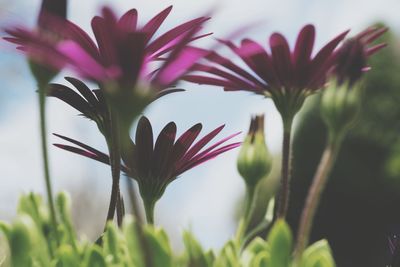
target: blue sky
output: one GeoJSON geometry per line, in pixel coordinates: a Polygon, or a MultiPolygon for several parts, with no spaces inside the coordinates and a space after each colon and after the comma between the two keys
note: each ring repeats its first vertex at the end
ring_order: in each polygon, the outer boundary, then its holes
{"type": "MultiPolygon", "coordinates": [[[[89,31],[90,20],[102,4],[109,3],[121,13],[135,6],[139,11],[140,21],[144,22],[157,12],[172,3],[175,7],[163,27],[167,28],[192,17],[215,9],[213,17],[206,30],[214,32],[215,37],[228,36],[234,29],[256,22],[258,26],[244,35],[265,43],[270,33],[281,30],[293,44],[299,29],[306,23],[314,23],[317,28],[317,47],[344,30],[351,28],[356,33],[375,21],[385,21],[397,33],[400,29],[400,17],[396,11],[400,9],[400,2],[396,0],[373,1],[369,0],[247,0],[244,5],[241,0],[205,0],[199,1],[177,0],[125,1],[71,0],[69,8],[70,19],[76,22],[89,31]]],[[[0,45],[0,76],[1,80],[0,101],[0,197],[0,219],[11,219],[14,213],[18,195],[29,190],[44,192],[42,177],[37,123],[38,117],[36,103],[35,87],[23,58],[3,42],[0,45]]],[[[242,182],[236,171],[235,162],[237,151],[233,151],[186,173],[169,187],[156,209],[156,221],[165,226],[172,235],[179,236],[182,230],[190,227],[206,247],[219,247],[235,230],[232,215],[244,189],[242,182]]],[[[169,121],[176,121],[179,133],[200,121],[204,124],[204,133],[222,124],[227,124],[221,136],[240,131],[247,131],[250,114],[262,112],[266,113],[266,137],[271,150],[278,155],[281,141],[281,123],[278,115],[270,101],[244,92],[226,93],[219,89],[194,85],[181,84],[189,91],[164,97],[151,105],[145,112],[152,122],[156,133],[169,121]]],[[[110,182],[109,171],[107,167],[50,147],[51,169],[56,190],[69,190],[75,198],[82,194],[90,196],[87,212],[80,213],[83,220],[93,221],[105,218],[110,182]],[[101,213],[93,207],[105,207],[101,213]]],[[[105,151],[105,145],[94,124],[77,116],[77,111],[52,98],[48,103],[49,132],[57,132],[86,142],[105,151]]],[[[35,14],[41,2],[37,0],[0,0],[0,22],[2,26],[12,23],[33,25],[35,14]]],[[[90,224],[82,226],[83,232],[91,237],[102,229],[93,229],[90,224]]],[[[212,42],[212,38],[200,44],[207,46],[212,42]]],[[[55,81],[64,82],[61,75],[55,81]]],[[[56,138],[50,137],[50,142],[55,142],[56,138]]]]}

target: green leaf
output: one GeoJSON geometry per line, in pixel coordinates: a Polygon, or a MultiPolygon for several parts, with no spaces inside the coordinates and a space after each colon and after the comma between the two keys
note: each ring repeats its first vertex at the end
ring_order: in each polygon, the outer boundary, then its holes
{"type": "Polygon", "coordinates": [[[173,258],[171,248],[170,249],[168,238],[165,232],[161,229],[154,228],[153,226],[148,225],[144,230],[148,247],[152,254],[152,261],[153,267],[173,267],[173,258]]]}
{"type": "Polygon", "coordinates": [[[301,267],[336,267],[333,257],[332,258],[331,250],[327,241],[325,240],[321,240],[317,242],[316,242],[306,249],[302,256],[301,267]]]}
{"type": "Polygon", "coordinates": [[[57,257],[57,267],[65,267],[76,266],[80,266],[80,259],[79,254],[77,254],[75,250],[72,246],[68,245],[63,245],[59,247],[59,248],[56,255],[57,257]]]}
{"type": "Polygon", "coordinates": [[[234,241],[231,240],[223,247],[220,254],[217,258],[215,262],[214,267],[240,267],[239,255],[238,254],[238,249],[235,244],[234,241]]]}
{"type": "Polygon", "coordinates": [[[118,230],[116,225],[111,222],[109,222],[105,231],[103,239],[104,243],[104,252],[106,256],[110,256],[110,262],[113,263],[121,263],[120,254],[119,244],[120,240],[119,235],[120,234],[118,230]]]}
{"type": "Polygon", "coordinates": [[[292,248],[292,235],[289,227],[284,220],[277,220],[271,230],[268,236],[267,240],[270,247],[270,253],[271,257],[270,262],[271,262],[271,266],[276,267],[288,267],[289,265],[292,248]]]}
{"type": "Polygon", "coordinates": [[[127,215],[124,219],[122,228],[123,234],[125,238],[126,244],[126,249],[128,254],[127,257],[129,257],[128,262],[133,265],[131,266],[140,267],[145,267],[145,265],[143,259],[143,248],[140,243],[140,239],[138,235],[138,228],[137,223],[132,216],[127,215]]]}
{"type": "Polygon", "coordinates": [[[59,214],[59,223],[60,221],[59,230],[62,234],[63,232],[62,239],[62,243],[71,245],[75,252],[76,253],[78,253],[77,242],[76,234],[73,228],[72,222],[70,216],[71,212],[70,211],[70,201],[71,203],[70,197],[64,192],[62,192],[57,195],[56,202],[57,207],[59,214]]]}
{"type": "Polygon", "coordinates": [[[186,249],[185,253],[187,257],[187,266],[194,267],[205,267],[212,266],[212,259],[209,254],[205,253],[199,242],[198,242],[190,232],[186,231],[183,234],[183,241],[186,249]]]}
{"type": "Polygon", "coordinates": [[[85,257],[83,266],[86,267],[107,267],[107,266],[104,255],[103,254],[100,248],[96,245],[95,245],[88,249],[86,254],[85,257]]]}

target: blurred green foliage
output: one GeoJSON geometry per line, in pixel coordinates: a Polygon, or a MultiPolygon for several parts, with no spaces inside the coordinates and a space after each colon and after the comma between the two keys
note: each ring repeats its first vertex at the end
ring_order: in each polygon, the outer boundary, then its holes
{"type": "MultiPolygon", "coordinates": [[[[138,225],[131,216],[125,217],[122,227],[118,228],[115,223],[109,223],[102,237],[101,244],[91,243],[86,240],[79,240],[71,223],[70,215],[70,201],[68,195],[64,193],[59,194],[57,198],[58,231],[61,237],[61,241],[58,245],[48,228],[50,224],[47,209],[40,196],[32,194],[21,196],[17,219],[11,224],[0,223],[0,232],[7,238],[0,243],[0,267],[45,267],[49,266],[60,267],[111,267],[124,266],[147,267],[285,267],[293,266],[291,260],[293,244],[293,237],[289,227],[283,220],[278,220],[272,228],[266,240],[259,237],[255,238],[244,248],[234,240],[229,240],[219,253],[204,250],[196,239],[188,231],[183,234],[185,249],[180,255],[174,254],[164,230],[150,225],[138,225]]],[[[309,247],[305,252],[298,267],[334,267],[335,265],[330,249],[326,241],[322,240],[309,247]]]]}
{"type": "MultiPolygon", "coordinates": [[[[315,220],[311,241],[326,238],[332,247],[333,253],[338,266],[345,267],[361,266],[366,267],[386,266],[389,252],[387,240],[388,236],[391,232],[400,230],[400,214],[399,209],[400,197],[400,75],[399,42],[392,33],[388,32],[383,38],[389,46],[370,58],[369,64],[372,68],[365,76],[365,83],[361,111],[357,120],[345,140],[332,173],[315,220]]],[[[292,196],[288,220],[291,226],[296,229],[299,218],[310,183],[315,171],[326,142],[326,130],[321,120],[319,109],[319,96],[310,99],[300,120],[294,140],[294,153],[292,191],[292,196]]]]}

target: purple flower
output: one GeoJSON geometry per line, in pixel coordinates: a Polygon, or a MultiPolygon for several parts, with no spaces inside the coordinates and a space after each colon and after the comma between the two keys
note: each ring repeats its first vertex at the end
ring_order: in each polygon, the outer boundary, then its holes
{"type": "Polygon", "coordinates": [[[170,12],[172,5],[158,14],[142,27],[138,26],[138,14],[136,9],[129,10],[119,20],[110,8],[104,6],[101,16],[97,16],[92,19],[92,27],[96,40],[96,44],[86,32],[72,22],[51,17],[47,18],[51,23],[49,30],[62,36],[64,41],[60,42],[44,37],[36,32],[19,27],[11,28],[5,31],[12,36],[5,39],[18,45],[18,48],[22,50],[35,60],[55,68],[69,67],[74,69],[79,75],[97,82],[101,84],[116,83],[119,89],[131,89],[139,85],[150,83],[154,87],[161,89],[171,86],[203,55],[200,51],[187,47],[188,43],[206,35],[197,35],[205,21],[209,19],[208,17],[200,17],[181,24],[155,38],[155,34],[170,12]],[[162,64],[154,68],[148,63],[162,59],[162,64]]]}
{"type": "MultiPolygon", "coordinates": [[[[195,125],[182,134],[179,138],[176,138],[177,125],[173,122],[168,123],[162,130],[158,136],[154,144],[152,127],[149,121],[146,117],[141,117],[137,126],[135,142],[131,142],[130,146],[122,156],[123,162],[121,169],[126,175],[136,180],[138,183],[141,195],[146,205],[154,206],[155,202],[161,197],[167,185],[173,181],[179,176],[188,170],[207,161],[212,159],[225,152],[240,146],[241,142],[223,144],[240,133],[235,133],[205,148],[216,136],[224,127],[224,125],[217,128],[206,135],[196,142],[194,141],[200,134],[202,127],[200,123],[195,125]]],[[[61,135],[55,135],[77,146],[72,146],[60,144],[54,144],[58,147],[104,163],[109,164],[110,160],[108,155],[77,141],[61,135]]]]}
{"type": "Polygon", "coordinates": [[[213,51],[208,51],[207,64],[196,64],[196,70],[203,74],[186,75],[185,80],[197,83],[224,87],[225,91],[234,91],[243,90],[267,96],[272,98],[280,112],[284,114],[288,111],[295,114],[301,106],[306,96],[322,88],[326,81],[327,75],[333,64],[332,57],[337,46],[345,37],[348,31],[340,34],[329,42],[317,52],[313,52],[315,36],[315,29],[313,25],[306,25],[299,33],[294,49],[291,50],[285,37],[279,33],[274,33],[270,36],[268,48],[270,52],[260,44],[250,39],[243,39],[238,47],[230,41],[219,40],[246,64],[247,68],[240,67],[227,58],[213,51]]]}
{"type": "Polygon", "coordinates": [[[382,28],[370,27],[354,37],[347,40],[344,43],[336,52],[335,59],[336,64],[333,73],[336,78],[338,83],[341,84],[347,81],[350,86],[357,82],[368,69],[367,62],[368,57],[379,51],[381,49],[387,45],[382,43],[371,46],[369,45],[387,31],[387,28],[382,28]]]}

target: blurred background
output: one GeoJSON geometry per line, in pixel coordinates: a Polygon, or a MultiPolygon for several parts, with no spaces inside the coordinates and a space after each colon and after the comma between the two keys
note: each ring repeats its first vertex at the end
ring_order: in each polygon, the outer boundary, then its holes
{"type": "MultiPolygon", "coordinates": [[[[384,266],[388,256],[387,236],[400,231],[400,45],[397,36],[400,31],[400,2],[396,0],[323,0],[248,0],[245,5],[241,0],[205,0],[201,1],[169,0],[133,1],[69,0],[69,18],[91,33],[90,20],[104,3],[111,5],[121,14],[132,7],[139,9],[139,21],[143,23],[170,4],[174,4],[174,9],[162,27],[161,31],[193,17],[214,9],[213,17],[205,30],[213,32],[215,37],[227,36],[236,29],[254,23],[258,26],[243,34],[264,43],[271,32],[280,31],[293,43],[300,28],[307,23],[315,23],[317,30],[317,48],[343,30],[351,28],[354,34],[379,21],[391,29],[385,37],[390,46],[371,59],[372,71],[367,74],[364,106],[359,121],[346,140],[319,209],[313,233],[313,240],[328,238],[339,267],[370,266],[384,266]]],[[[31,191],[44,193],[38,126],[38,111],[35,85],[24,58],[2,40],[0,50],[0,220],[13,220],[19,194],[31,191]]],[[[234,234],[244,195],[244,185],[236,170],[237,149],[188,172],[171,184],[156,208],[156,222],[167,229],[174,247],[179,250],[181,246],[182,229],[190,229],[205,247],[218,249],[234,234]]],[[[275,169],[264,185],[263,199],[268,198],[278,179],[282,128],[280,117],[269,100],[243,92],[227,93],[217,88],[187,84],[180,84],[188,92],[169,95],[153,103],[145,112],[151,121],[157,134],[168,121],[176,121],[180,133],[199,121],[204,124],[204,133],[226,123],[222,136],[234,132],[247,130],[251,113],[266,113],[266,137],[270,149],[275,156],[275,169]]],[[[101,233],[108,203],[111,183],[109,167],[96,163],[50,146],[51,170],[55,191],[67,190],[72,196],[74,221],[80,234],[93,240],[101,233]]],[[[319,117],[317,96],[309,99],[296,121],[294,148],[294,176],[289,221],[295,232],[303,201],[325,143],[325,131],[319,117]]],[[[55,99],[48,99],[48,132],[60,133],[106,151],[106,146],[94,123],[80,117],[75,110],[55,99]]],[[[0,27],[14,24],[35,25],[40,0],[0,0],[0,27]]],[[[202,46],[212,45],[213,38],[199,42],[202,46]]],[[[64,83],[64,73],[56,78],[56,82],[64,83]]],[[[262,211],[266,200],[261,200],[259,210],[262,211]]],[[[50,135],[50,143],[59,141],[50,135]]]]}

